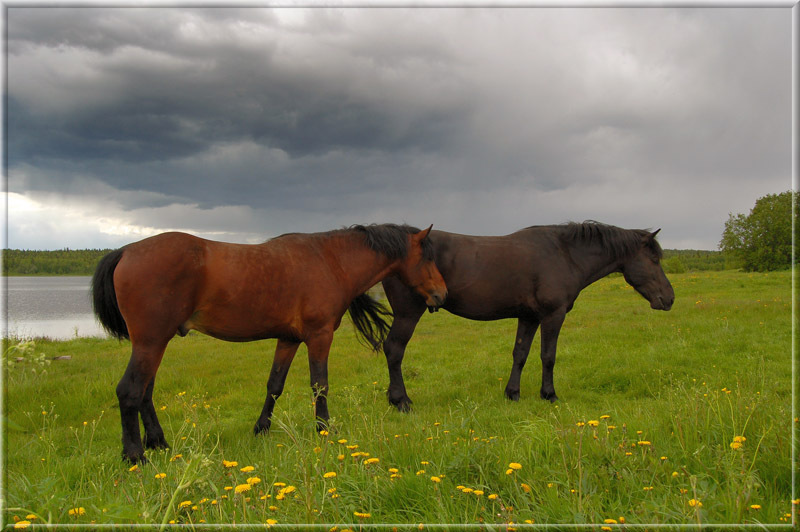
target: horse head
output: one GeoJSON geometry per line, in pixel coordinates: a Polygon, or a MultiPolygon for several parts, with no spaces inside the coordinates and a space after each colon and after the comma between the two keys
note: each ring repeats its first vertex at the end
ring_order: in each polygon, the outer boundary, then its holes
{"type": "Polygon", "coordinates": [[[398,263],[397,274],[403,282],[418,294],[423,297],[430,312],[437,310],[445,301],[447,294],[447,288],[444,280],[435,263],[432,244],[428,239],[432,224],[429,228],[409,235],[408,254],[398,263]]]}
{"type": "Polygon", "coordinates": [[[638,251],[630,256],[628,260],[622,265],[622,272],[626,281],[640,294],[649,301],[652,309],[669,311],[672,306],[675,298],[674,291],[661,266],[660,261],[662,254],[661,249],[655,238],[660,229],[652,233],[644,231],[641,238],[641,245],[638,251]]]}

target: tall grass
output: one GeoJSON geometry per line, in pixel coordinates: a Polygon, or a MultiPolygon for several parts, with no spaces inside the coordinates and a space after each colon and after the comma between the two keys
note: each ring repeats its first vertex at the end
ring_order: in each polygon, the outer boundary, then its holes
{"type": "Polygon", "coordinates": [[[487,323],[469,322],[443,312],[423,318],[407,351],[403,372],[415,407],[409,415],[396,412],[386,401],[386,361],[360,346],[346,322],[337,334],[330,358],[331,433],[315,433],[307,359],[299,351],[268,436],[254,437],[251,429],[262,405],[274,341],[234,345],[194,334],[171,341],[159,373],[154,399],[172,449],[149,453],[150,464],[132,468],[120,460],[120,428],[114,388],[128,361],[129,343],[88,339],[65,342],[36,342],[34,352],[52,356],[70,354],[73,359],[40,366],[34,359],[8,363],[5,426],[6,522],[61,523],[307,524],[351,529],[384,523],[407,529],[446,523],[470,524],[495,530],[553,523],[593,524],[597,528],[652,524],[792,523],[792,501],[791,316],[790,274],[715,273],[671,275],[678,299],[671,313],[655,312],[619,277],[605,279],[583,292],[560,336],[555,382],[561,401],[552,405],[538,399],[540,372],[536,344],[523,376],[521,401],[514,403],[503,398],[516,324],[511,320],[487,323]]]}

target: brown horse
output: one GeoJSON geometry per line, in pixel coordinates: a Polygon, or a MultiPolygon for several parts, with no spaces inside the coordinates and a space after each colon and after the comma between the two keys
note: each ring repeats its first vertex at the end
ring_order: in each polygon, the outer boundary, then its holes
{"type": "MultiPolygon", "coordinates": [[[[528,356],[533,337],[541,323],[542,398],[552,401],[558,400],[552,381],[558,335],[565,318],[583,288],[613,272],[622,272],[626,281],[650,302],[652,309],[669,310],[674,302],[674,292],[660,265],[662,251],[655,238],[658,231],[628,230],[595,222],[549,226],[533,226],[506,236],[493,237],[471,236],[432,230],[430,239],[434,246],[436,263],[448,286],[448,298],[443,308],[459,316],[475,320],[519,319],[513,354],[513,366],[505,391],[508,399],[519,400],[520,376],[528,356]]],[[[401,367],[405,349],[425,308],[423,300],[393,279],[385,279],[383,285],[394,314],[394,321],[384,344],[390,379],[387,397],[401,411],[409,410],[411,401],[406,392],[401,367]]]]}
{"type": "Polygon", "coordinates": [[[144,461],[144,448],[168,447],[151,399],[155,376],[168,342],[176,334],[183,335],[193,329],[226,341],[248,341],[276,337],[278,341],[263,410],[254,427],[255,434],[268,430],[275,401],[281,395],[289,368],[301,341],[307,344],[312,388],[317,395],[315,411],[319,430],[327,425],[328,357],[334,333],[348,307],[357,330],[375,349],[379,349],[389,327],[382,317],[390,313],[364,293],[377,282],[392,276],[433,309],[441,305],[446,297],[446,286],[434,263],[427,230],[389,224],[365,226],[313,234],[287,234],[258,245],[230,244],[206,240],[183,233],[166,233],[130,244],[105,256],[98,265],[92,283],[94,309],[104,327],[118,339],[129,338],[133,347],[130,362],[116,390],[121,412],[123,457],[133,462],[144,461]],[[145,429],[144,446],[140,435],[139,414],[145,429]]]}

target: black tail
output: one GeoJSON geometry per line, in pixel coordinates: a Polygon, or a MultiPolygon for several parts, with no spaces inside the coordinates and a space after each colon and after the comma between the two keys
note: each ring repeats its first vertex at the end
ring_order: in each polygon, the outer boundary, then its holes
{"type": "Polygon", "coordinates": [[[107,332],[120,340],[129,338],[127,326],[119,310],[114,285],[114,271],[124,252],[124,247],[106,255],[99,262],[92,279],[92,291],[94,312],[107,332]]]}
{"type": "Polygon", "coordinates": [[[383,305],[379,303],[367,294],[362,294],[355,299],[349,307],[349,311],[360,341],[378,353],[381,348],[391,326],[386,318],[392,318],[392,312],[383,305]]]}

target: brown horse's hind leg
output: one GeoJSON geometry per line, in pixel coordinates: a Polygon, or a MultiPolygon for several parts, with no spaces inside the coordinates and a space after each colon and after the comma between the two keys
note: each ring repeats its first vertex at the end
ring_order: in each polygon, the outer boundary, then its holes
{"type": "MultiPolygon", "coordinates": [[[[120,410],[122,429],[123,458],[135,463],[140,462],[145,462],[143,445],[140,432],[139,421],[139,415],[143,408],[147,408],[147,414],[144,418],[146,430],[153,427],[151,422],[158,424],[154,409],[145,407],[145,398],[148,390],[154,381],[154,377],[164,353],[166,342],[157,346],[140,346],[134,340],[131,358],[125,372],[116,389],[120,410]],[[146,426],[150,423],[151,427],[146,426]]],[[[151,398],[148,403],[152,405],[151,398]]]]}
{"type": "Polygon", "coordinates": [[[507,398],[514,401],[518,401],[520,396],[520,382],[521,374],[528,357],[532,341],[539,325],[538,321],[521,318],[518,321],[518,326],[516,338],[513,351],[513,362],[510,376],[505,390],[505,394],[507,398]]]}
{"type": "Polygon", "coordinates": [[[279,340],[277,344],[273,363],[267,385],[267,394],[262,411],[254,427],[254,433],[257,435],[269,430],[271,423],[271,417],[276,401],[282,393],[288,372],[296,352],[299,346],[299,342],[286,340],[279,340]]]}
{"type": "Polygon", "coordinates": [[[144,437],[144,447],[150,449],[169,448],[162,429],[157,417],[152,399],[155,377],[150,382],[146,389],[140,409],[140,413],[144,427],[145,436],[144,437]]]}

